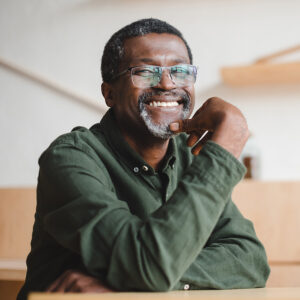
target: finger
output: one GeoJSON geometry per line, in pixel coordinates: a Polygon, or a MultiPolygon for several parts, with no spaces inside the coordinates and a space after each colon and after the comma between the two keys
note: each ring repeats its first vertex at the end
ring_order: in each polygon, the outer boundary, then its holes
{"type": "Polygon", "coordinates": [[[75,283],[77,279],[79,272],[75,270],[70,269],[68,270],[67,270],[53,282],[50,286],[46,291],[51,292],[65,292],[69,290],[69,287],[75,283]]]}
{"type": "Polygon", "coordinates": [[[211,132],[206,131],[206,132],[202,137],[197,144],[192,150],[192,154],[197,156],[200,152],[207,141],[210,140],[213,133],[211,132]]]}
{"type": "Polygon", "coordinates": [[[181,121],[176,121],[178,122],[174,122],[169,125],[169,129],[175,133],[181,132],[181,121]]]}
{"type": "Polygon", "coordinates": [[[111,290],[104,285],[100,280],[94,277],[90,276],[83,276],[81,277],[80,277],[76,280],[73,281],[71,285],[67,287],[66,292],[70,292],[79,293],[77,292],[84,293],[97,293],[112,292],[112,290],[111,290]]]}
{"type": "Polygon", "coordinates": [[[185,119],[184,120],[180,120],[172,123],[169,125],[169,129],[175,133],[185,132],[188,133],[195,131],[204,130],[199,125],[196,119],[185,119]]]}
{"type": "Polygon", "coordinates": [[[77,293],[81,292],[81,288],[78,284],[76,280],[72,280],[74,281],[69,282],[67,286],[66,284],[64,287],[64,290],[62,291],[58,291],[61,292],[66,292],[64,293],[70,292],[77,293]]]}
{"type": "Polygon", "coordinates": [[[45,291],[48,292],[56,292],[59,287],[64,281],[67,276],[67,272],[64,272],[63,274],[56,279],[53,283],[49,285],[45,291]]]}
{"type": "Polygon", "coordinates": [[[190,147],[194,146],[199,139],[201,138],[205,131],[200,131],[202,132],[197,133],[199,132],[192,132],[189,137],[187,141],[187,145],[190,147]]]}
{"type": "Polygon", "coordinates": [[[199,142],[192,150],[192,154],[196,156],[199,154],[203,147],[203,144],[199,142]]]}
{"type": "Polygon", "coordinates": [[[169,127],[171,131],[172,131],[176,133],[182,132],[186,132],[189,133],[193,131],[193,124],[192,119],[187,119],[183,120],[180,120],[176,122],[171,123],[169,127]]]}

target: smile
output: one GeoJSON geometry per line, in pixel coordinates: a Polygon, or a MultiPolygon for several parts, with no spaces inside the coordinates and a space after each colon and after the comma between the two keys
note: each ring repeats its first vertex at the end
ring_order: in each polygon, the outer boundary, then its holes
{"type": "Polygon", "coordinates": [[[176,101],[167,101],[169,102],[163,101],[152,101],[147,104],[154,107],[174,107],[179,105],[180,104],[176,101]]]}

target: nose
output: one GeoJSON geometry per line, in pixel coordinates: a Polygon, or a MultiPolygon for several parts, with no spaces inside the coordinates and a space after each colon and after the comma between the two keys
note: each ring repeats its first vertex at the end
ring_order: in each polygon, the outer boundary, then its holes
{"type": "Polygon", "coordinates": [[[157,86],[155,88],[166,90],[171,90],[176,88],[176,84],[173,81],[171,77],[170,72],[168,69],[164,69],[162,73],[161,79],[157,86]]]}

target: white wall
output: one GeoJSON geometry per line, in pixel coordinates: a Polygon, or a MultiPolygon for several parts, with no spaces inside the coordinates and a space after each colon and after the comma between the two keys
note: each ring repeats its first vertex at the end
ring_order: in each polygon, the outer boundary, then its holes
{"type": "MultiPolygon", "coordinates": [[[[179,28],[185,36],[193,51],[195,64],[199,66],[200,74],[197,84],[198,96],[198,107],[207,97],[218,95],[239,106],[248,118],[250,128],[256,138],[262,156],[261,179],[300,180],[300,139],[298,131],[300,130],[300,89],[296,86],[283,87],[279,86],[244,88],[233,89],[220,84],[219,70],[221,66],[251,63],[259,57],[298,44],[300,37],[300,1],[266,0],[211,0],[201,1],[155,0],[149,1],[125,0],[72,0],[49,1],[43,0],[0,0],[0,57],[30,70],[92,99],[93,104],[104,103],[99,90],[101,79],[99,68],[102,49],[113,32],[132,21],[146,17],[156,17],[167,21],[179,28]]],[[[68,131],[74,126],[81,125],[88,127],[99,120],[102,116],[99,112],[73,102],[66,98],[15,74],[0,66],[0,122],[2,137],[0,148],[0,186],[35,185],[38,169],[37,160],[40,154],[56,136],[68,131]]]]}

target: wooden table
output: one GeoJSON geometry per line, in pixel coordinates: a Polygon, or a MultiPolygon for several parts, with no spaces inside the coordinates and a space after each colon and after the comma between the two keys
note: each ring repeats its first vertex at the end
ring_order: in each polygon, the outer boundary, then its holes
{"type": "Polygon", "coordinates": [[[114,293],[92,294],[81,294],[37,293],[30,294],[28,300],[176,300],[180,299],[189,300],[229,300],[229,299],[240,300],[266,300],[264,299],[273,300],[291,300],[300,299],[300,287],[298,288],[264,288],[256,289],[222,290],[211,290],[189,291],[175,291],[163,293],[114,293]]]}

